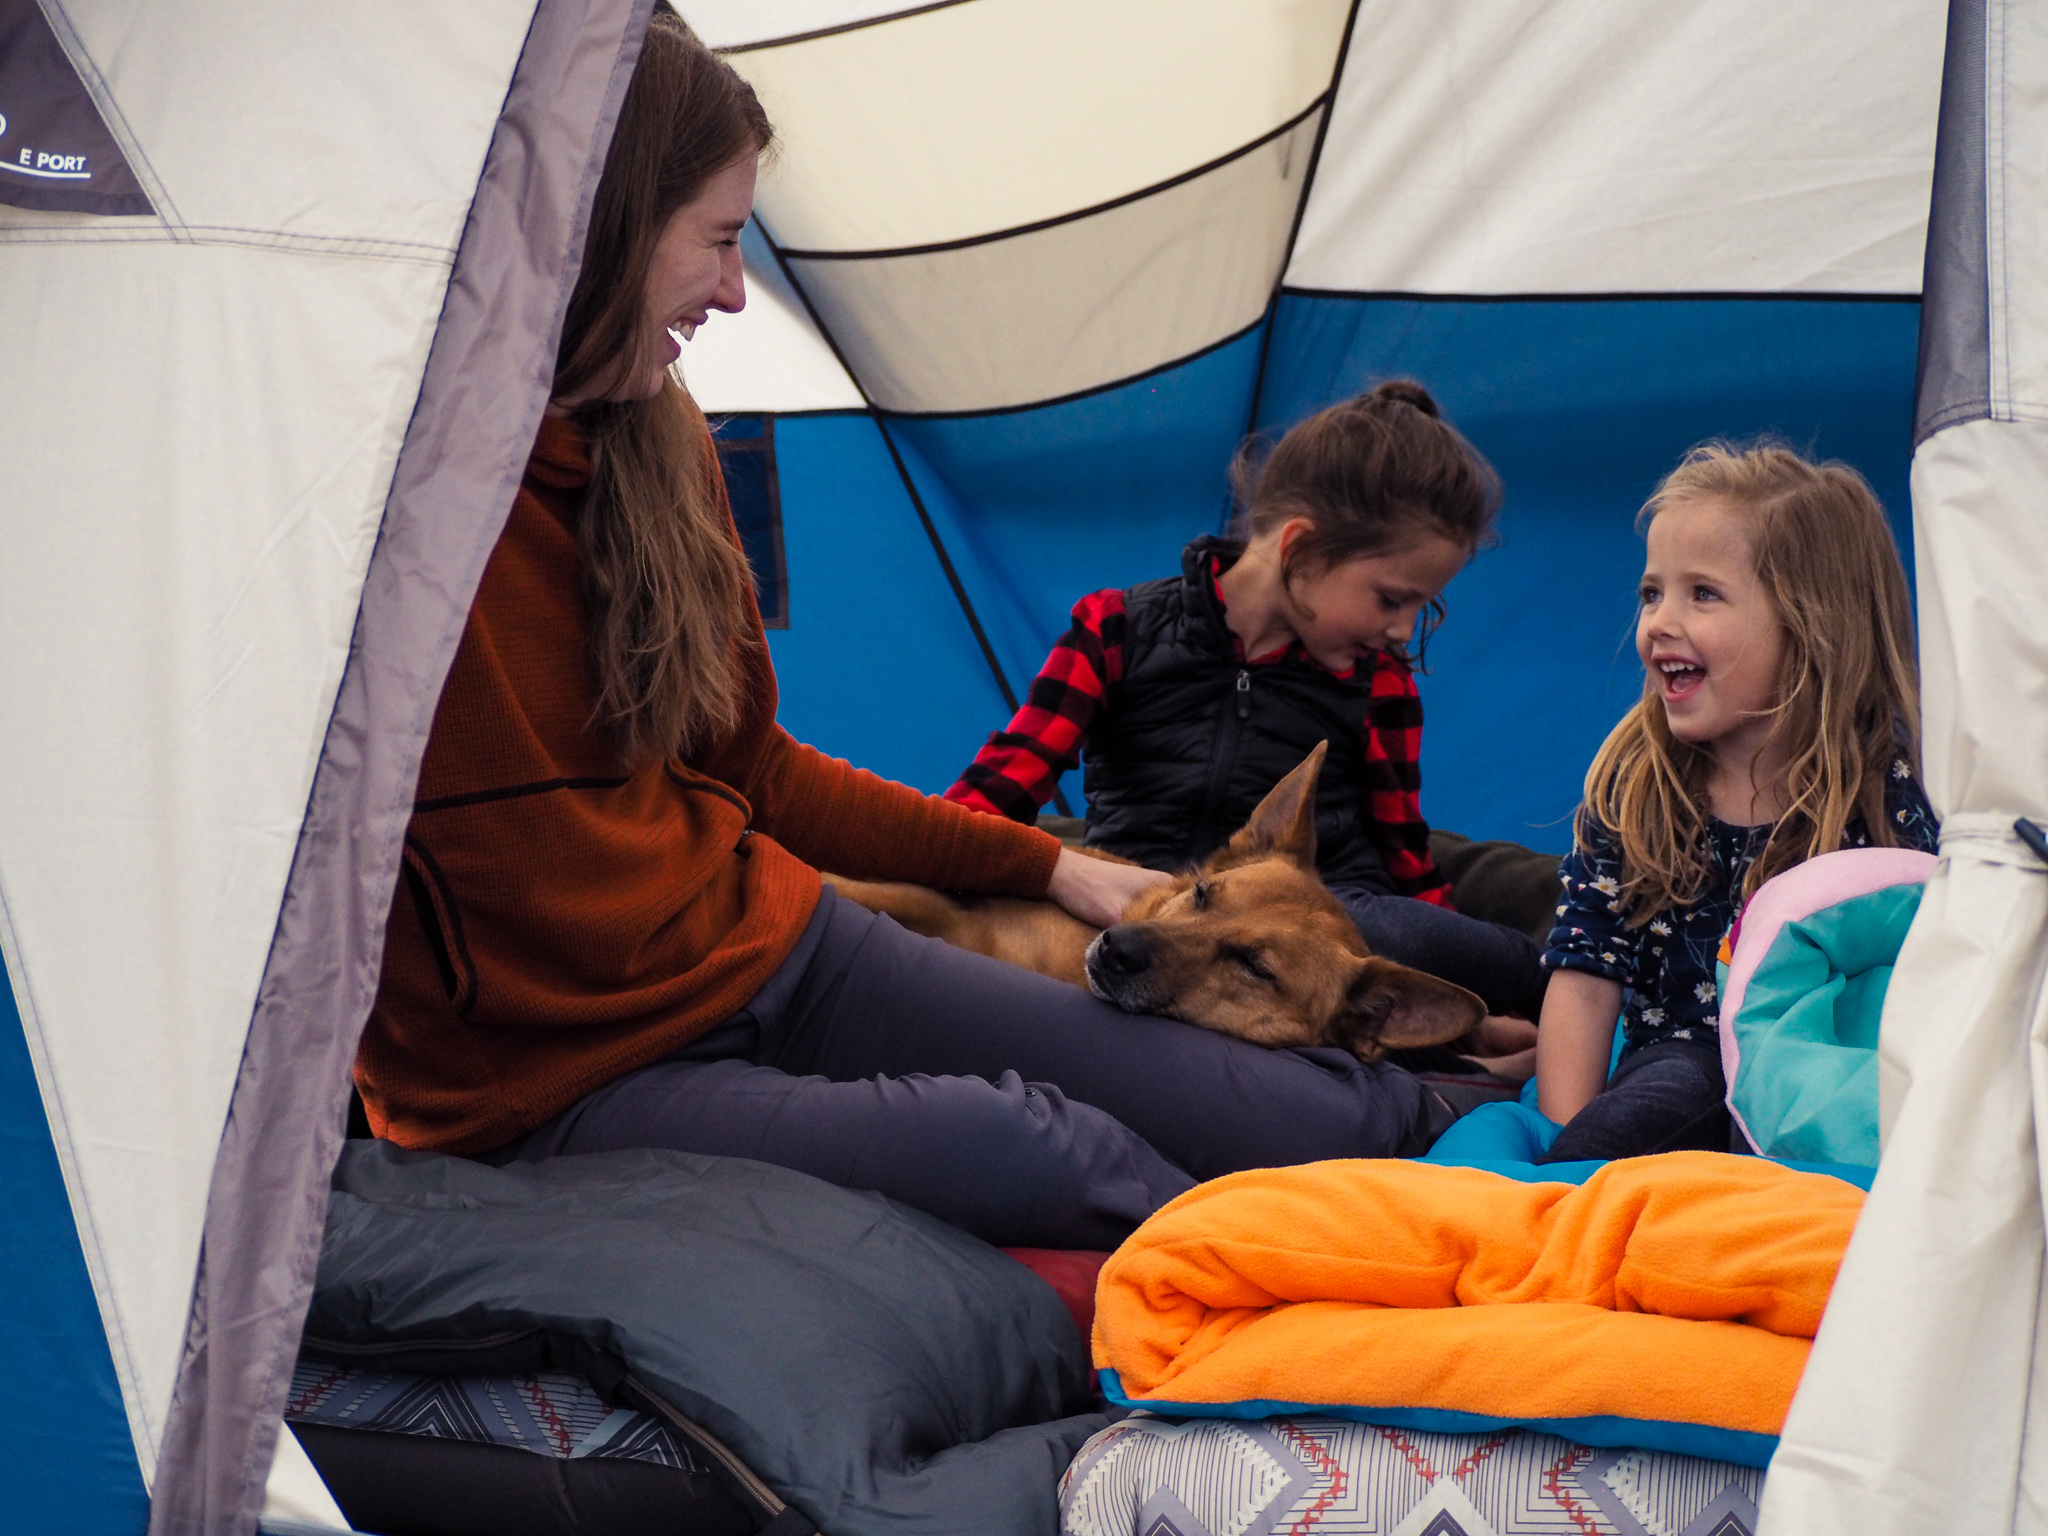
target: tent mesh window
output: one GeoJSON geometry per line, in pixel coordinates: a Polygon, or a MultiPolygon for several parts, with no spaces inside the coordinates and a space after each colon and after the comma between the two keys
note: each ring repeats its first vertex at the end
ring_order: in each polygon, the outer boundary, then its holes
{"type": "Polygon", "coordinates": [[[735,522],[753,575],[759,608],[766,629],[789,628],[788,586],[784,552],[779,483],[774,448],[774,417],[762,415],[725,415],[712,418],[713,433],[735,522]]]}

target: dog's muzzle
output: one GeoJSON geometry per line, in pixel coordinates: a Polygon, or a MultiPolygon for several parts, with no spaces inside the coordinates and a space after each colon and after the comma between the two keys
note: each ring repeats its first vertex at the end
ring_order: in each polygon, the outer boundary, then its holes
{"type": "Polygon", "coordinates": [[[1085,954],[1085,970],[1090,990],[1100,998],[1128,1011],[1149,1012],[1155,1005],[1148,983],[1152,966],[1151,949],[1142,931],[1134,925],[1120,924],[1106,930],[1092,942],[1085,954]]]}

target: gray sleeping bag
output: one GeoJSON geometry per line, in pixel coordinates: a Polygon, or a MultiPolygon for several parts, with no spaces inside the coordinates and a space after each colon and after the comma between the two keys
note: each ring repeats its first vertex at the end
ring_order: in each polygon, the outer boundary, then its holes
{"type": "Polygon", "coordinates": [[[980,1241],[899,1204],[759,1163],[651,1150],[570,1157],[502,1167],[355,1140],[337,1166],[305,1350],[315,1356],[387,1362],[392,1368],[461,1371],[581,1370],[611,1396],[706,1430],[791,1509],[772,1524],[777,1534],[816,1527],[831,1536],[945,1532],[1049,1536],[1057,1529],[1056,1480],[1084,1440],[1109,1420],[1077,1411],[1089,1403],[1086,1352],[1060,1299],[1040,1278],[980,1241]]]}

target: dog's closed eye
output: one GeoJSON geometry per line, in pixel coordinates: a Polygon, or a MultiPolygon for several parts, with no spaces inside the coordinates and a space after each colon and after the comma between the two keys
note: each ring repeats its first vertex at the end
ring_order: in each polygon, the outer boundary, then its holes
{"type": "Polygon", "coordinates": [[[1274,972],[1264,961],[1259,951],[1251,949],[1233,948],[1228,952],[1231,959],[1250,976],[1268,985],[1274,984],[1277,978],[1274,972]]]}
{"type": "Polygon", "coordinates": [[[1191,904],[1198,911],[1207,909],[1210,904],[1210,888],[1207,882],[1197,879],[1192,886],[1190,893],[1191,904]]]}

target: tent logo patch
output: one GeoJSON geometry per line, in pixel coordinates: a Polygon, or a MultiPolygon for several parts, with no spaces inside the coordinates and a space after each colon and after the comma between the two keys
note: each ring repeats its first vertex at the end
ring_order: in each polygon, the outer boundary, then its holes
{"type": "Polygon", "coordinates": [[[18,153],[17,162],[0,162],[6,169],[35,176],[63,180],[91,180],[91,172],[87,169],[89,156],[82,154],[53,154],[23,146],[18,153]]]}
{"type": "Polygon", "coordinates": [[[27,209],[107,215],[150,215],[154,209],[35,0],[0,0],[0,202],[27,209]]]}

